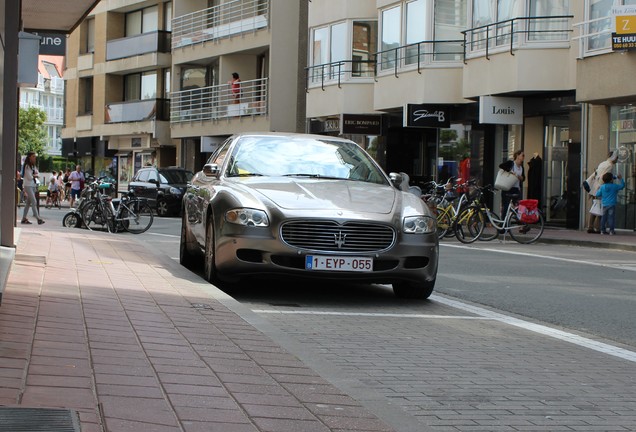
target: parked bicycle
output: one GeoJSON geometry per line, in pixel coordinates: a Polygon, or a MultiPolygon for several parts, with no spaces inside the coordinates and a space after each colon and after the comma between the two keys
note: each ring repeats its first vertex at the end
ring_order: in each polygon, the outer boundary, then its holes
{"type": "Polygon", "coordinates": [[[76,207],[72,208],[64,217],[62,221],[63,226],[71,228],[79,228],[83,226],[82,215],[87,204],[93,200],[97,191],[100,187],[104,189],[110,188],[111,185],[103,181],[106,177],[95,178],[93,177],[86,178],[86,184],[79,197],[76,201],[76,207]]]}
{"type": "MultiPolygon", "coordinates": [[[[500,234],[509,235],[514,240],[522,244],[530,244],[536,242],[541,236],[544,230],[545,220],[541,211],[536,206],[538,201],[534,200],[519,200],[519,194],[509,194],[510,200],[503,220],[485,204],[485,200],[480,201],[481,211],[484,212],[487,218],[483,231],[479,238],[482,240],[491,240],[497,238],[500,234]]],[[[492,191],[492,188],[488,187],[481,190],[488,190],[492,191]]]]}
{"type": "Polygon", "coordinates": [[[109,195],[102,192],[98,189],[96,195],[91,201],[87,203],[81,215],[84,224],[89,230],[98,225],[105,228],[110,232],[119,232],[124,230],[134,234],[139,234],[148,230],[153,222],[153,213],[149,204],[142,198],[136,197],[133,192],[128,192],[119,199],[114,199],[109,195]]]}

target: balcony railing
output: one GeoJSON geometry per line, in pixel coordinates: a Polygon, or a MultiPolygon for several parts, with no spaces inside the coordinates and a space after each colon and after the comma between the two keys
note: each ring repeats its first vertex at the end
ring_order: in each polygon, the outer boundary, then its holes
{"type": "Polygon", "coordinates": [[[488,59],[491,51],[509,50],[510,54],[514,55],[514,50],[523,47],[528,47],[534,44],[540,48],[544,48],[546,43],[554,44],[567,42],[571,39],[570,35],[572,31],[571,24],[572,15],[562,15],[558,16],[519,17],[485,25],[463,31],[464,37],[465,59],[472,56],[476,57],[484,55],[488,59]]]}
{"type": "Polygon", "coordinates": [[[334,83],[341,87],[341,82],[363,78],[373,78],[375,75],[375,60],[347,60],[311,66],[306,68],[306,90],[312,86],[320,85],[324,90],[324,85],[334,83]]]}
{"type": "Polygon", "coordinates": [[[268,27],[269,0],[236,0],[174,18],[172,24],[172,49],[233,36],[242,33],[268,27]]]}
{"type": "Polygon", "coordinates": [[[233,93],[230,85],[226,84],[173,92],[171,96],[171,122],[176,123],[211,120],[249,115],[251,116],[267,114],[268,96],[268,78],[254,80],[242,81],[238,97],[233,93]]]}
{"type": "Polygon", "coordinates": [[[106,48],[106,60],[109,61],[150,53],[157,52],[165,53],[170,52],[171,42],[171,33],[164,31],[157,31],[153,32],[132,36],[108,41],[106,48]]]}
{"type": "Polygon", "coordinates": [[[423,41],[380,51],[376,54],[378,72],[392,70],[397,78],[399,69],[405,69],[416,68],[417,72],[421,73],[422,68],[434,64],[441,63],[461,63],[464,57],[464,51],[463,40],[435,40],[433,41],[423,41]]]}
{"type": "Polygon", "coordinates": [[[134,122],[152,120],[167,121],[170,108],[170,99],[150,99],[148,100],[130,101],[107,104],[105,107],[105,123],[110,124],[115,123],[134,122]]]}
{"type": "Polygon", "coordinates": [[[606,16],[574,24],[574,27],[578,30],[579,36],[572,38],[579,41],[579,51],[578,58],[582,58],[595,55],[607,53],[612,51],[611,45],[612,23],[612,16],[606,16]]]}

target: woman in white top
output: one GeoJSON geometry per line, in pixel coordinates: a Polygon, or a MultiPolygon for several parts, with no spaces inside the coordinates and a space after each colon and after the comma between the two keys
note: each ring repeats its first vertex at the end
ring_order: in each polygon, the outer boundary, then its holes
{"type": "Polygon", "coordinates": [[[37,219],[38,224],[43,224],[44,220],[40,218],[37,206],[37,200],[39,197],[38,186],[36,180],[38,178],[39,174],[35,164],[36,162],[36,154],[33,152],[29,152],[26,157],[22,170],[23,186],[26,196],[26,202],[21,223],[24,224],[32,224],[27,218],[29,207],[32,207],[33,216],[37,219]]]}
{"type": "Polygon", "coordinates": [[[510,172],[516,175],[517,181],[508,192],[502,192],[502,203],[503,207],[501,213],[501,218],[505,217],[510,199],[510,195],[516,195],[515,200],[519,200],[522,199],[523,183],[525,180],[525,170],[523,166],[523,163],[525,155],[523,150],[518,150],[513,153],[513,159],[506,161],[498,166],[505,171],[510,172]]]}

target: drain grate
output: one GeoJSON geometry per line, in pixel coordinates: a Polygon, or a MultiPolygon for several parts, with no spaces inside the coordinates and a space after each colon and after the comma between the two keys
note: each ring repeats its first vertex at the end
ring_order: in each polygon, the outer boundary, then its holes
{"type": "Polygon", "coordinates": [[[81,432],[79,418],[76,411],[65,409],[31,408],[0,407],[0,432],[38,432],[42,431],[51,432],[81,432]]]}

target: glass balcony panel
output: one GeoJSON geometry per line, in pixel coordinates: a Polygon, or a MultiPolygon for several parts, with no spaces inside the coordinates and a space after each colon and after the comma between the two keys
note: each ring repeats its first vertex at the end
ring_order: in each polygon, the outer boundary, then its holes
{"type": "Polygon", "coordinates": [[[119,39],[112,40],[107,42],[106,60],[108,61],[156,52],[170,52],[171,40],[170,42],[171,35],[169,32],[161,31],[156,31],[119,39]]]}
{"type": "Polygon", "coordinates": [[[105,123],[117,123],[143,121],[152,120],[168,120],[169,104],[169,99],[151,99],[146,100],[123,102],[107,104],[105,107],[105,123]]]}

